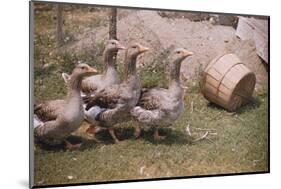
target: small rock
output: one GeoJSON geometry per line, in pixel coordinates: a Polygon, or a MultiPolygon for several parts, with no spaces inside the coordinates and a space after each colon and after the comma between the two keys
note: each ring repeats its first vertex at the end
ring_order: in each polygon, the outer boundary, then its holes
{"type": "Polygon", "coordinates": [[[73,176],[70,175],[66,177],[69,179],[70,180],[74,179],[73,178],[73,176]]]}
{"type": "Polygon", "coordinates": [[[46,64],[45,65],[44,63],[43,68],[47,68],[51,65],[48,63],[46,64]]]}
{"type": "Polygon", "coordinates": [[[237,115],[236,112],[226,112],[226,114],[230,116],[237,115]]]}
{"type": "Polygon", "coordinates": [[[170,177],[171,175],[172,174],[168,171],[166,174],[167,177],[170,177]]]}
{"type": "Polygon", "coordinates": [[[43,184],[44,182],[44,180],[40,180],[42,181],[38,181],[38,184],[43,184]]]}
{"type": "Polygon", "coordinates": [[[70,39],[70,37],[66,37],[64,40],[64,42],[68,42],[70,39]]]}
{"type": "Polygon", "coordinates": [[[141,167],[139,173],[140,171],[140,175],[143,175],[145,167],[146,166],[143,166],[141,167]]]}

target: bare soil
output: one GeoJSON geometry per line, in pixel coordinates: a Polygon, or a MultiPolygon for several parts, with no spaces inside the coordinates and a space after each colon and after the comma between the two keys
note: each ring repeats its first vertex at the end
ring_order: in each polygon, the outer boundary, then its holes
{"type": "MultiPolygon", "coordinates": [[[[146,10],[120,10],[118,24],[118,39],[127,46],[133,42],[139,42],[148,46],[151,50],[140,58],[141,65],[156,62],[159,57],[165,57],[167,50],[177,47],[184,47],[196,54],[194,56],[185,60],[182,66],[181,72],[184,79],[196,81],[201,72],[211,60],[217,56],[227,53],[236,53],[244,63],[256,74],[257,80],[256,89],[265,89],[268,81],[268,75],[266,67],[256,53],[255,45],[253,41],[247,40],[243,41],[236,37],[234,28],[230,26],[215,25],[209,20],[198,21],[194,22],[185,17],[179,18],[178,16],[172,17],[162,16],[166,14],[159,14],[159,12],[146,10]]],[[[68,49],[78,53],[90,49],[97,43],[101,43],[108,38],[108,26],[104,25],[81,33],[73,43],[69,44],[68,49]]],[[[124,53],[119,53],[122,59],[124,53]]]]}

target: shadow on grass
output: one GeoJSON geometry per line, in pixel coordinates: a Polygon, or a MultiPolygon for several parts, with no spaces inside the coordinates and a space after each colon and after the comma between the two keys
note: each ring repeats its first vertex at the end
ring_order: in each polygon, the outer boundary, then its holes
{"type": "MultiPolygon", "coordinates": [[[[166,138],[160,141],[155,141],[153,137],[153,130],[151,129],[147,131],[142,130],[140,138],[141,140],[145,140],[153,144],[163,144],[167,145],[178,144],[192,144],[191,139],[183,132],[177,130],[173,130],[168,128],[164,128],[159,130],[160,135],[166,136],[166,138]]],[[[107,130],[103,130],[96,134],[96,138],[100,141],[100,143],[90,138],[83,137],[79,136],[75,136],[73,135],[67,138],[68,141],[72,144],[77,144],[82,143],[82,146],[77,150],[82,151],[94,148],[96,148],[101,145],[110,145],[114,143],[112,139],[112,138],[107,130]]],[[[116,137],[122,141],[131,140],[135,140],[133,133],[134,132],[133,128],[126,127],[126,128],[119,127],[115,129],[116,137]]],[[[67,150],[65,145],[63,141],[61,144],[54,145],[50,145],[39,141],[36,145],[39,145],[40,149],[47,151],[55,151],[53,152],[62,151],[67,151],[67,150]]]]}
{"type": "MultiPolygon", "coordinates": [[[[251,97],[253,98],[250,98],[248,103],[247,104],[240,107],[234,112],[237,114],[242,114],[250,110],[256,109],[259,108],[259,107],[261,103],[260,99],[256,97],[251,97]]],[[[227,110],[220,106],[212,102],[210,102],[207,104],[208,108],[210,108],[214,110],[223,111],[227,111],[227,110]]]]}
{"type": "Polygon", "coordinates": [[[65,149],[65,145],[63,143],[55,145],[51,145],[40,141],[36,143],[36,151],[38,147],[39,149],[40,147],[40,149],[45,151],[56,152],[61,151],[65,149]]]}
{"type": "Polygon", "coordinates": [[[226,111],[224,108],[212,102],[209,102],[207,105],[207,107],[212,109],[215,110],[222,111],[226,111]]]}
{"type": "MultiPolygon", "coordinates": [[[[78,136],[77,136],[72,135],[68,137],[67,140],[68,141],[72,144],[82,144],[80,148],[76,150],[82,151],[86,149],[93,148],[97,147],[98,143],[96,141],[86,138],[78,136]]],[[[41,149],[47,151],[51,151],[55,152],[62,151],[67,151],[67,150],[66,146],[64,142],[62,142],[59,144],[52,145],[50,144],[45,143],[41,141],[37,141],[36,144],[41,149]]]]}
{"type": "Polygon", "coordinates": [[[161,136],[165,136],[165,139],[159,140],[161,141],[156,141],[153,136],[153,129],[151,129],[147,131],[142,130],[142,132],[140,138],[141,139],[145,140],[153,144],[163,144],[167,145],[178,144],[191,144],[191,139],[183,132],[177,130],[173,130],[168,128],[162,128],[164,129],[159,129],[159,133],[161,136]]]}
{"type": "MultiPolygon", "coordinates": [[[[40,140],[36,140],[36,146],[43,150],[48,151],[60,151],[64,149],[65,149],[65,145],[63,141],[60,143],[54,144],[50,144],[40,140]]],[[[78,144],[79,139],[78,137],[74,137],[74,140],[72,137],[72,136],[67,139],[71,138],[70,139],[72,140],[68,140],[73,144],[78,144]]]]}
{"type": "Polygon", "coordinates": [[[236,112],[238,114],[242,114],[248,111],[259,108],[261,104],[261,100],[259,98],[255,97],[256,98],[252,97],[249,102],[249,103],[237,109],[236,112]]]}
{"type": "MultiPolygon", "coordinates": [[[[165,144],[169,145],[174,144],[189,144],[192,142],[191,141],[186,134],[180,131],[167,128],[162,128],[164,129],[159,129],[160,134],[164,136],[166,136],[166,138],[160,141],[155,141],[153,137],[153,130],[151,129],[147,131],[145,131],[142,129],[140,137],[141,141],[142,139],[154,144],[165,144]]],[[[115,131],[117,138],[121,140],[121,141],[132,140],[136,140],[134,137],[133,132],[134,134],[134,129],[131,127],[127,127],[123,128],[118,126],[115,130],[115,131]]],[[[114,142],[113,141],[107,130],[103,130],[96,135],[97,139],[101,141],[102,144],[111,144],[114,142]]]]}

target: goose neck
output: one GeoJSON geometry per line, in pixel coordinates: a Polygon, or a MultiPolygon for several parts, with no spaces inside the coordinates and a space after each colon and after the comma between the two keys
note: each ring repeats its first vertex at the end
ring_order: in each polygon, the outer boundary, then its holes
{"type": "Polygon", "coordinates": [[[109,69],[107,68],[114,68],[114,70],[116,66],[115,61],[117,54],[117,52],[115,51],[111,51],[107,49],[106,49],[103,55],[104,59],[104,72],[107,72],[105,71],[109,69]]]}
{"type": "Polygon", "coordinates": [[[126,74],[125,79],[129,79],[131,76],[135,76],[136,74],[136,66],[137,56],[128,56],[127,58],[126,56],[125,65],[126,67],[125,76],[126,74]]]}

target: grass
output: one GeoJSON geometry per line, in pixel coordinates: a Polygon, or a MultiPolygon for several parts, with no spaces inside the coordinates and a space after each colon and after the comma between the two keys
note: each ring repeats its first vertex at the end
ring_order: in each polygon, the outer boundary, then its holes
{"type": "MultiPolygon", "coordinates": [[[[87,124],[83,123],[80,129],[73,134],[72,139],[82,141],[83,145],[81,149],[76,151],[68,151],[61,148],[55,148],[38,147],[35,152],[35,185],[64,184],[73,183],[106,181],[179,176],[208,175],[212,174],[268,171],[268,105],[267,90],[256,92],[251,103],[241,108],[234,114],[230,114],[223,109],[208,102],[199,92],[199,84],[192,84],[186,83],[187,88],[184,95],[185,111],[171,128],[164,128],[159,131],[168,137],[160,142],[154,142],[151,130],[143,131],[140,139],[134,140],[132,122],[121,123],[116,128],[117,136],[124,141],[120,144],[113,144],[111,138],[107,132],[101,132],[96,136],[103,142],[98,144],[85,134],[87,124]],[[217,136],[210,136],[211,142],[205,140],[195,143],[191,141],[205,133],[199,132],[196,128],[216,130],[217,136]],[[192,134],[192,138],[187,134],[186,127],[189,123],[192,134]]],[[[62,72],[70,72],[75,65],[70,62],[85,61],[101,70],[100,57],[92,52],[84,52],[80,54],[73,54],[54,50],[55,46],[54,35],[52,29],[53,21],[49,18],[52,13],[51,11],[47,14],[43,14],[39,17],[35,17],[38,24],[38,32],[35,31],[35,100],[46,100],[60,98],[66,94],[65,86],[61,77],[62,72]]],[[[152,67],[144,67],[140,72],[142,85],[146,87],[168,85],[164,73],[164,68],[156,65],[152,67]]],[[[118,71],[122,75],[123,65],[119,64],[118,71]]],[[[97,51],[103,48],[103,44],[97,44],[97,51]]],[[[79,17],[83,15],[78,11],[79,17]]],[[[84,25],[88,27],[88,22],[84,25]]],[[[81,27],[77,33],[81,32],[81,27]]]]}
{"type": "Polygon", "coordinates": [[[255,97],[253,103],[240,109],[237,114],[231,115],[222,109],[208,103],[200,94],[187,92],[185,103],[185,111],[179,120],[174,124],[173,128],[162,129],[161,133],[167,136],[166,140],[159,142],[154,142],[152,135],[152,131],[143,131],[140,139],[136,141],[133,137],[133,131],[131,122],[120,124],[117,128],[117,136],[125,141],[118,145],[112,143],[110,136],[105,132],[99,133],[97,137],[103,142],[100,144],[96,143],[92,140],[88,139],[84,133],[86,126],[85,122],[82,126],[74,135],[79,137],[85,143],[81,150],[77,151],[52,150],[38,149],[35,153],[35,171],[36,175],[35,179],[36,183],[47,184],[54,183],[59,184],[85,182],[91,182],[130,179],[151,178],[179,176],[204,175],[226,173],[232,173],[268,171],[268,156],[267,147],[268,145],[267,98],[259,96],[255,97]],[[191,139],[186,133],[185,128],[189,122],[191,129],[200,128],[211,128],[216,130],[218,136],[212,138],[213,142],[202,141],[197,143],[191,143],[191,139]],[[193,101],[194,110],[191,114],[191,103],[193,101]],[[73,179],[67,177],[72,175],[73,179]]]}

